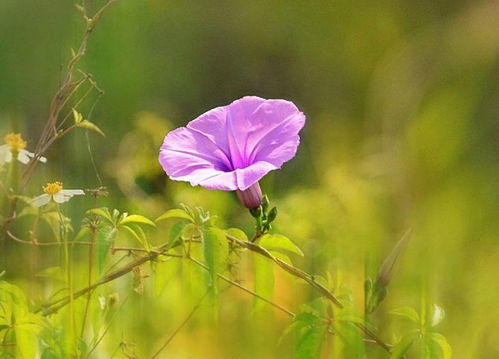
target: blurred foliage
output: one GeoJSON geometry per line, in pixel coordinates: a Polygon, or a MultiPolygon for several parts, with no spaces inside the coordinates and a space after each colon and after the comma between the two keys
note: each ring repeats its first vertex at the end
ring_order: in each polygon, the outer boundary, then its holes
{"type": "MultiPolygon", "coordinates": [[[[196,246],[192,254],[206,262],[209,271],[176,258],[156,261],[93,291],[86,332],[77,352],[93,351],[91,357],[148,358],[166,342],[206,293],[207,277],[213,281],[217,266],[228,266],[233,279],[253,289],[298,314],[294,319],[231,286],[219,283],[217,300],[210,296],[162,352],[167,358],[239,358],[316,357],[333,358],[389,358],[385,351],[365,342],[353,323],[364,322],[395,347],[391,357],[424,358],[449,358],[449,342],[453,358],[491,358],[499,356],[499,290],[497,280],[499,249],[499,60],[499,1],[334,0],[306,1],[227,1],[119,0],[109,9],[90,38],[88,51],[80,64],[106,93],[101,97],[92,92],[78,110],[105,132],[106,138],[80,128],[54,144],[45,155],[50,162],[39,167],[25,195],[35,197],[45,183],[60,179],[70,188],[94,189],[106,185],[109,196],[76,198],[62,208],[64,217],[73,220],[65,232],[75,239],[82,227],[84,241],[96,234],[98,254],[92,282],[113,271],[112,263],[135,259],[136,255],[110,251],[113,240],[121,246],[151,247],[201,235],[185,222],[160,221],[154,226],[140,222],[122,223],[124,212],[155,218],[182,203],[210,210],[214,223],[204,247],[196,246]],[[297,158],[263,180],[262,187],[280,211],[273,230],[289,239],[288,251],[271,253],[312,273],[349,306],[334,312],[309,287],[261,258],[231,252],[230,258],[219,259],[219,228],[238,227],[252,236],[253,218],[240,207],[234,194],[197,188],[168,180],[157,163],[158,149],[167,131],[184,124],[206,110],[248,94],[293,100],[308,116],[297,158]],[[366,287],[374,295],[380,267],[409,228],[411,237],[394,265],[384,298],[366,319],[363,315],[366,287]],[[332,330],[341,334],[331,337],[321,317],[340,316],[332,330]],[[106,207],[108,212],[85,213],[88,209],[106,207]]],[[[61,82],[61,64],[67,63],[81,38],[83,22],[72,1],[37,1],[1,0],[0,9],[0,138],[11,131],[21,132],[32,150],[46,121],[51,99],[61,82]]],[[[70,326],[78,333],[84,323],[71,321],[68,306],[49,320],[34,312],[36,305],[67,296],[69,287],[82,288],[88,284],[87,248],[72,247],[73,275],[70,279],[63,265],[64,252],[57,246],[30,246],[9,240],[3,233],[0,251],[1,290],[0,327],[3,348],[13,357],[34,358],[31,346],[9,347],[14,340],[30,343],[37,337],[45,358],[70,358],[70,326]]],[[[29,209],[15,221],[15,233],[30,241],[35,217],[39,241],[62,240],[56,209],[47,207],[42,214],[29,209]]],[[[74,301],[73,312],[84,318],[86,300],[74,301]]],[[[104,2],[85,0],[92,13],[104,2]]],[[[241,240],[241,229],[229,232],[241,240]]]]}

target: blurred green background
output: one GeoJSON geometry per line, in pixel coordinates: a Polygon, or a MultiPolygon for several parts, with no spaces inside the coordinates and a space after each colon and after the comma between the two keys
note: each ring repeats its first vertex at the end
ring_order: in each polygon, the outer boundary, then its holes
{"type": "MultiPolygon", "coordinates": [[[[297,157],[277,173],[267,177],[261,185],[281,211],[275,226],[301,246],[307,256],[298,264],[317,274],[340,273],[357,305],[361,308],[363,276],[372,274],[402,234],[412,228],[411,240],[398,264],[379,318],[382,336],[394,343],[399,322],[387,312],[401,306],[419,306],[423,295],[444,308],[447,316],[440,326],[453,348],[454,358],[499,358],[499,1],[402,0],[258,1],[231,0],[211,1],[121,0],[109,9],[91,37],[88,51],[80,67],[91,74],[105,92],[90,117],[106,132],[106,138],[90,134],[90,145],[98,170],[111,195],[105,200],[109,206],[154,217],[181,202],[201,206],[218,215],[227,226],[241,226],[251,231],[251,220],[231,193],[207,191],[167,180],[157,163],[157,151],[167,130],[183,125],[204,111],[249,94],[292,100],[308,117],[297,157]]],[[[49,103],[59,84],[62,65],[70,59],[70,49],[78,45],[84,25],[71,0],[32,1],[4,0],[0,1],[0,128],[2,136],[15,127],[34,145],[47,117],[49,103]]],[[[288,319],[275,312],[272,324],[251,315],[251,301],[233,289],[223,296],[223,320],[216,328],[198,318],[178,335],[166,350],[169,358],[274,358],[290,356],[290,343],[276,343],[288,319]]],[[[100,350],[103,358],[123,339],[135,343],[137,352],[147,356],[183,319],[196,300],[182,292],[182,279],[173,279],[161,297],[132,298],[100,350]]],[[[69,188],[94,188],[100,184],[93,169],[84,132],[76,132],[55,145],[48,153],[49,165],[39,168],[37,179],[28,194],[36,196],[42,183],[62,179],[69,188]]],[[[277,281],[276,300],[293,308],[309,295],[299,283],[283,278],[277,281]]],[[[80,218],[93,201],[84,198],[69,205],[73,218],[80,218]]],[[[94,93],[80,110],[87,114],[97,97],[94,93]]],[[[103,2],[87,1],[89,8],[96,9],[103,2]]],[[[23,288],[39,288],[35,280],[23,288]]]]}

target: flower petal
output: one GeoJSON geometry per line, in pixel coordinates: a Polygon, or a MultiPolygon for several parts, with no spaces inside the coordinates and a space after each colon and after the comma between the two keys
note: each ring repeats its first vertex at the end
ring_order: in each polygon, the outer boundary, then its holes
{"type": "Polygon", "coordinates": [[[205,136],[226,154],[230,162],[231,169],[243,168],[248,166],[245,150],[248,134],[251,130],[252,126],[250,119],[251,114],[266,100],[255,96],[246,96],[226,106],[216,108],[201,115],[187,125],[187,127],[205,136]]]}
{"type": "Polygon", "coordinates": [[[276,169],[276,167],[270,163],[261,161],[244,168],[235,170],[228,172],[221,172],[213,176],[203,180],[198,183],[202,186],[209,189],[228,190],[239,190],[243,191],[245,190],[257,182],[270,171],[276,169]]]}
{"type": "Polygon", "coordinates": [[[25,150],[21,149],[20,149],[18,153],[17,160],[22,163],[24,164],[28,164],[30,161],[29,152],[25,150]]]}
{"type": "Polygon", "coordinates": [[[86,193],[82,190],[80,189],[63,189],[58,193],[63,193],[64,195],[68,195],[72,196],[77,195],[83,195],[86,193]]]}
{"type": "Polygon", "coordinates": [[[305,123],[305,115],[291,102],[283,100],[266,100],[251,116],[251,120],[254,130],[248,133],[246,154],[249,163],[264,161],[272,163],[276,168],[280,168],[282,164],[295,156],[300,141],[298,133],[303,127],[305,123]]]}
{"type": "MultiPolygon", "coordinates": [[[[176,180],[188,181],[194,186],[199,184],[203,181],[208,179],[225,173],[231,170],[231,164],[225,153],[205,135],[189,128],[182,127],[171,132],[166,136],[163,144],[160,150],[159,161],[165,171],[171,179],[176,180]]],[[[225,186],[229,190],[236,188],[235,178],[233,181],[225,186]]]]}
{"type": "Polygon", "coordinates": [[[257,182],[269,172],[278,168],[272,164],[268,162],[263,161],[259,161],[243,169],[235,169],[236,174],[237,184],[239,190],[243,191],[250,187],[257,182]]]}
{"type": "Polygon", "coordinates": [[[229,172],[219,172],[210,177],[206,178],[198,183],[208,189],[224,190],[228,191],[232,191],[237,189],[237,183],[236,174],[234,170],[229,172]]]}
{"type": "MultiPolygon", "coordinates": [[[[35,158],[35,153],[30,152],[26,150],[22,150],[20,151],[24,151],[25,155],[26,155],[32,158],[35,158]]],[[[41,155],[38,159],[39,162],[46,163],[47,161],[48,160],[44,157],[42,156],[41,155]]]]}
{"type": "Polygon", "coordinates": [[[52,196],[53,200],[57,203],[63,203],[68,201],[74,196],[63,193],[63,191],[61,191],[56,194],[52,196]]]}
{"type": "Polygon", "coordinates": [[[46,204],[50,201],[51,196],[47,194],[43,194],[39,196],[34,198],[30,201],[30,204],[36,207],[40,207],[46,204]]]}
{"type": "Polygon", "coordinates": [[[187,127],[194,130],[208,138],[228,156],[233,169],[245,168],[257,161],[265,161],[273,163],[277,168],[294,156],[299,143],[298,134],[305,122],[305,116],[292,102],[284,100],[274,99],[267,100],[256,96],[247,96],[233,102],[227,106],[216,108],[205,113],[189,123],[187,127]]]}
{"type": "Polygon", "coordinates": [[[193,186],[200,185],[210,189],[245,190],[270,171],[278,168],[295,155],[299,142],[298,134],[305,122],[305,117],[292,102],[281,100],[268,100],[254,96],[247,96],[233,102],[229,105],[213,109],[199,116],[185,127],[170,132],[166,137],[160,152],[159,160],[166,173],[174,180],[189,181],[193,186]]]}
{"type": "Polygon", "coordinates": [[[83,190],[79,189],[69,190],[71,189],[63,189],[53,196],[54,201],[57,203],[63,203],[68,201],[75,195],[83,195],[85,194],[83,190]]]}
{"type": "Polygon", "coordinates": [[[6,163],[7,163],[11,162],[12,158],[12,154],[8,145],[1,145],[0,148],[0,166],[6,163]]]}

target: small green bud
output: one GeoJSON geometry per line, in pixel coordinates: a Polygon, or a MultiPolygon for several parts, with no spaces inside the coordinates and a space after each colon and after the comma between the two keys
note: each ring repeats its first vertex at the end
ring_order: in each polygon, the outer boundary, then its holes
{"type": "Polygon", "coordinates": [[[259,207],[253,208],[249,210],[251,215],[255,218],[260,218],[262,214],[262,209],[260,205],[259,207]]]}
{"type": "Polygon", "coordinates": [[[268,196],[266,195],[264,195],[262,201],[261,205],[262,207],[264,212],[266,212],[266,211],[268,207],[270,202],[268,196]]]}
{"type": "Polygon", "coordinates": [[[276,207],[273,207],[269,212],[267,216],[267,219],[269,223],[273,222],[276,218],[278,213],[278,211],[276,207]]]}

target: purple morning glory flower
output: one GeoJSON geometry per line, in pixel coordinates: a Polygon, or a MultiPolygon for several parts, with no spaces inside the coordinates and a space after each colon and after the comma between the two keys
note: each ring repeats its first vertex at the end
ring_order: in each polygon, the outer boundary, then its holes
{"type": "Polygon", "coordinates": [[[265,99],[254,96],[248,96],[237,100],[228,105],[215,108],[205,113],[188,123],[186,127],[181,127],[168,133],[160,150],[159,161],[167,175],[174,180],[190,182],[192,186],[200,185],[206,188],[231,191],[237,191],[239,199],[247,208],[257,208],[261,203],[262,196],[258,181],[270,171],[281,168],[282,164],[295,156],[300,139],[298,134],[305,122],[305,116],[292,102],[278,99],[265,99]]]}

